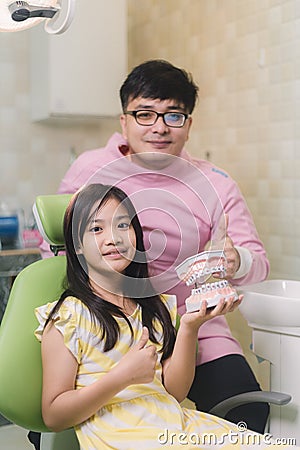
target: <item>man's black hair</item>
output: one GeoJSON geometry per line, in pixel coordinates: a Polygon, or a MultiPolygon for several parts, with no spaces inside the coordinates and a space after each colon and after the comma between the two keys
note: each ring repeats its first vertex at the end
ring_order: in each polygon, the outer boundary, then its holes
{"type": "Polygon", "coordinates": [[[129,74],[120,89],[120,95],[123,111],[125,112],[129,102],[138,97],[165,100],[171,99],[177,101],[179,105],[183,105],[187,113],[192,113],[198,96],[198,87],[194,82],[191,75],[184,70],[179,68],[164,60],[149,60],[135,67],[129,74]]]}

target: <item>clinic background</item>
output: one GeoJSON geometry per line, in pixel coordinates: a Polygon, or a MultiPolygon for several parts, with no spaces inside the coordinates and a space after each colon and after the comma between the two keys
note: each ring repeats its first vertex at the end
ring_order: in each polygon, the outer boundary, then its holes
{"type": "MultiPolygon", "coordinates": [[[[193,114],[193,124],[187,147],[192,154],[211,161],[229,172],[239,185],[246,199],[261,237],[267,250],[271,265],[271,278],[299,279],[300,275],[300,92],[300,0],[128,0],[128,70],[147,59],[163,58],[191,72],[199,88],[199,101],[193,114]]],[[[32,122],[30,118],[30,97],[29,60],[30,47],[29,30],[17,33],[1,33],[0,48],[0,192],[8,201],[29,211],[37,194],[56,193],[60,180],[70,164],[78,154],[86,150],[102,146],[113,132],[120,130],[118,118],[103,118],[96,124],[81,124],[75,127],[64,122],[58,126],[32,122]]],[[[244,324],[239,318],[236,331],[240,340],[244,339],[244,324]]]]}

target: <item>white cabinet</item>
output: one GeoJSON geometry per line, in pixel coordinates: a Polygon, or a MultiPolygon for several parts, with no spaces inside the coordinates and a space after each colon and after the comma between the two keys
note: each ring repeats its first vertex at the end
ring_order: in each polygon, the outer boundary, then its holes
{"type": "Polygon", "coordinates": [[[89,119],[114,116],[118,115],[121,110],[119,95],[119,89],[127,74],[127,0],[77,0],[74,20],[68,30],[60,35],[49,35],[44,30],[43,25],[38,26],[31,29],[31,86],[32,120],[36,121],[60,118],[80,118],[89,119]]]}

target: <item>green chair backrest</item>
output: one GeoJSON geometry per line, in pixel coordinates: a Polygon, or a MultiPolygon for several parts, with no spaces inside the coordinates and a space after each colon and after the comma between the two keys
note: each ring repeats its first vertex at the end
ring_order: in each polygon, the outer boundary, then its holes
{"type": "Polygon", "coordinates": [[[0,372],[0,413],[10,421],[24,428],[36,431],[48,431],[43,421],[41,413],[42,369],[40,344],[34,335],[34,330],[39,326],[33,310],[38,306],[58,299],[63,289],[63,283],[65,275],[65,256],[58,256],[36,262],[26,267],[17,277],[13,285],[0,328],[0,353],[1,357],[0,372]]]}
{"type": "MultiPolygon", "coordinates": [[[[40,344],[34,335],[34,331],[38,325],[34,312],[35,308],[49,302],[57,300],[64,289],[63,283],[65,278],[66,265],[65,256],[57,256],[38,261],[28,266],[18,275],[13,284],[0,328],[0,413],[12,422],[22,427],[36,431],[48,431],[42,419],[41,410],[42,375],[41,351],[40,344]]],[[[64,193],[64,195],[47,195],[37,197],[34,207],[35,216],[40,230],[47,241],[53,245],[59,247],[63,245],[63,219],[66,208],[72,196],[64,193]]]]}

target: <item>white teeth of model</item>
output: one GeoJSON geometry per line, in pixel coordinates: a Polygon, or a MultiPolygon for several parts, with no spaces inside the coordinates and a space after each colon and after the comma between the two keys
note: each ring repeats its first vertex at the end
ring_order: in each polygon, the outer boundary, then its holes
{"type": "Polygon", "coordinates": [[[221,273],[225,271],[225,269],[224,265],[219,265],[221,266],[217,266],[209,268],[205,268],[200,271],[194,271],[187,280],[186,283],[187,286],[189,286],[197,281],[197,279],[204,276],[205,275],[210,275],[214,273],[221,273]]]}
{"type": "Polygon", "coordinates": [[[209,283],[204,284],[199,287],[192,290],[192,293],[195,294],[201,294],[216,290],[220,290],[227,287],[228,285],[228,281],[226,280],[220,280],[220,281],[209,283]]]}

